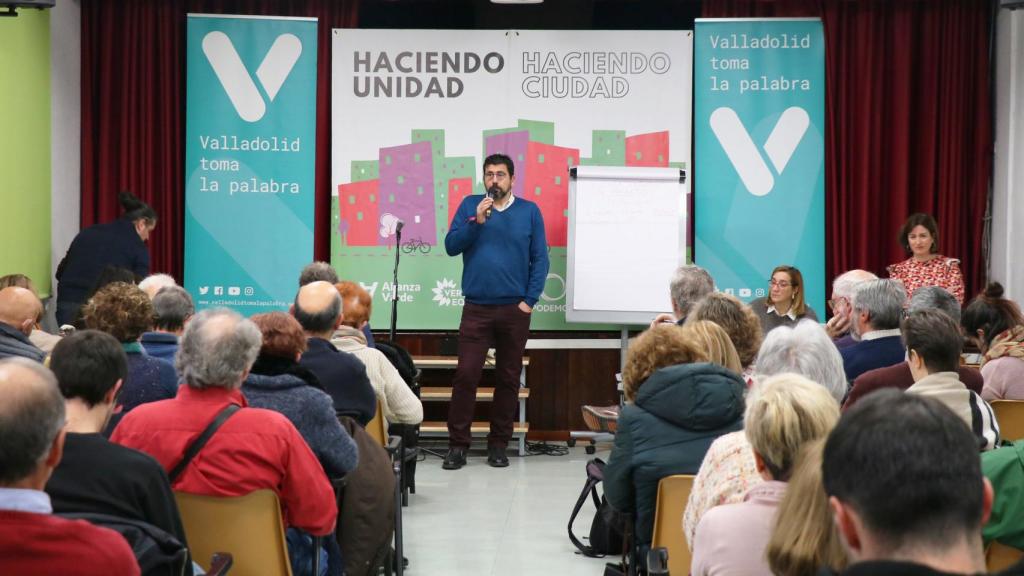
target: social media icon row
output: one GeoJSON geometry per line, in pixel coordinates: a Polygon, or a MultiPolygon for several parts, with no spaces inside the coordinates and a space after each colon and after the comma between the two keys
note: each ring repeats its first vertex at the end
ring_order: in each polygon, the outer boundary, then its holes
{"type": "MultiPolygon", "coordinates": [[[[230,286],[226,288],[228,296],[239,296],[244,292],[245,296],[250,296],[254,295],[254,288],[250,286],[244,287],[230,286]]],[[[212,286],[214,296],[221,296],[225,294],[225,286],[212,286]]],[[[199,295],[208,295],[211,288],[210,286],[199,286],[199,295]]]]}

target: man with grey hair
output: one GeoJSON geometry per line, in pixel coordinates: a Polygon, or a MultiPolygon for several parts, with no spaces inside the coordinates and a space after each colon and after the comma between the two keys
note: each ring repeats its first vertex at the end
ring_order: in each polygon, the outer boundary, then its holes
{"type": "Polygon", "coordinates": [[[0,574],[77,574],[86,575],[115,574],[138,575],[140,570],[132,550],[119,533],[84,522],[68,520],[53,515],[51,501],[43,489],[62,456],[65,438],[65,403],[52,373],[42,365],[23,358],[0,360],[0,426],[0,574]]]}
{"type": "Polygon", "coordinates": [[[190,294],[183,288],[179,286],[168,286],[160,289],[152,299],[154,314],[154,330],[144,333],[141,337],[140,342],[147,354],[167,361],[173,364],[179,340],[185,326],[194,314],[194,305],[190,294]]]}
{"type": "Polygon", "coordinates": [[[841,349],[853,345],[856,341],[850,332],[851,304],[853,296],[858,286],[864,282],[877,279],[876,274],[860,269],[855,269],[842,273],[833,280],[831,300],[826,301],[833,315],[826,324],[825,328],[828,334],[833,340],[837,348],[841,349]]]}
{"type": "Polygon", "coordinates": [[[661,323],[675,323],[680,326],[684,324],[691,308],[698,302],[714,290],[714,283],[709,273],[704,269],[695,265],[682,265],[676,269],[669,287],[673,314],[660,314],[651,322],[651,327],[661,323]]]}
{"type": "MultiPolygon", "coordinates": [[[[848,397],[843,406],[844,412],[866,395],[882,388],[897,388],[905,390],[915,383],[908,361],[904,361],[887,367],[879,368],[865,372],[854,381],[848,397]]],[[[939,286],[921,287],[913,293],[907,310],[908,314],[927,309],[939,310],[947,315],[959,325],[961,310],[960,304],[952,294],[939,286]]],[[[958,366],[959,379],[971,390],[980,395],[983,385],[983,379],[979,370],[970,367],[958,366]]]]}
{"type": "Polygon", "coordinates": [[[373,418],[376,412],[376,396],[364,364],[352,354],[338,350],[330,341],[335,329],[342,325],[343,318],[341,296],[335,286],[324,281],[315,281],[300,288],[292,308],[292,313],[307,335],[307,349],[300,359],[300,365],[309,370],[315,375],[332,399],[337,414],[350,416],[364,426],[373,418]]]}
{"type": "Polygon", "coordinates": [[[241,496],[258,489],[271,489],[279,496],[286,525],[315,535],[326,535],[334,530],[338,511],[332,487],[316,457],[291,422],[279,412],[250,407],[240,389],[261,347],[261,332],[251,321],[228,309],[211,309],[198,313],[185,328],[176,359],[176,368],[184,384],[174,399],[148,403],[130,411],[113,432],[112,441],[150,454],[167,470],[175,491],[212,496],[241,496]],[[200,449],[199,456],[180,466],[187,451],[214,420],[221,418],[222,424],[200,449]]]}
{"type": "Polygon", "coordinates": [[[899,327],[903,312],[903,306],[907,299],[905,290],[899,281],[890,279],[880,279],[863,282],[859,285],[854,295],[851,305],[851,331],[857,343],[841,350],[847,380],[852,384],[857,377],[870,370],[900,363],[905,359],[905,351],[901,341],[899,327]]]}
{"type": "Polygon", "coordinates": [[[336,284],[340,281],[337,273],[329,263],[321,261],[314,261],[303,268],[299,277],[299,288],[316,281],[323,281],[332,284],[336,284]]]}
{"type": "Polygon", "coordinates": [[[159,274],[153,274],[148,276],[138,283],[138,287],[144,291],[151,300],[163,289],[167,287],[178,286],[175,280],[171,275],[161,273],[159,274]]]}
{"type": "MultiPolygon", "coordinates": [[[[762,381],[771,376],[786,373],[798,374],[824,387],[839,405],[846,393],[847,385],[841,357],[825,330],[817,322],[808,319],[799,321],[795,326],[781,326],[769,331],[762,343],[755,363],[754,388],[762,381]]],[[[743,430],[726,434],[714,440],[707,452],[693,484],[684,513],[683,526],[688,543],[692,543],[698,525],[704,513],[716,505],[742,502],[749,489],[761,483],[763,479],[757,470],[751,446],[743,430]]]]}

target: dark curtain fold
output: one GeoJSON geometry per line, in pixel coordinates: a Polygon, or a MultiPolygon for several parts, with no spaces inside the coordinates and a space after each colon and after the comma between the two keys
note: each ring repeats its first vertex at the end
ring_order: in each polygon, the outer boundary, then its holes
{"type": "Polygon", "coordinates": [[[961,259],[968,298],[982,289],[986,271],[983,256],[983,232],[991,169],[992,140],[989,47],[991,28],[991,5],[981,0],[777,0],[703,0],[703,17],[821,17],[826,45],[826,272],[828,279],[855,267],[885,275],[885,266],[906,258],[898,242],[898,230],[909,213],[920,211],[933,214],[939,223],[940,253],[961,259]]]}
{"type": "Polygon", "coordinates": [[[182,280],[183,267],[184,225],[184,168],[185,26],[187,13],[242,14],[319,17],[317,108],[317,133],[314,258],[329,259],[331,125],[330,121],[331,29],[356,26],[358,0],[134,0],[127,2],[108,0],[82,0],[82,137],[81,226],[112,220],[120,214],[116,197],[118,190],[129,189],[157,209],[161,221],[150,239],[153,271],[167,272],[182,280]]]}

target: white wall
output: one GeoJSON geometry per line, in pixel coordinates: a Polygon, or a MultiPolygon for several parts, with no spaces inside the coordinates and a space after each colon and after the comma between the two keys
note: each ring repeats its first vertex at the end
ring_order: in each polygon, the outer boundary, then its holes
{"type": "Polygon", "coordinates": [[[990,278],[1001,282],[1007,290],[1007,297],[1024,303],[1024,262],[1014,260],[1021,255],[1024,247],[1024,8],[1013,11],[1003,9],[998,12],[995,84],[996,98],[995,141],[991,242],[990,278]]]}
{"type": "MultiPolygon", "coordinates": [[[[51,200],[51,260],[54,272],[79,228],[80,216],[80,177],[81,122],[80,105],[81,83],[81,21],[80,0],[59,0],[50,13],[51,39],[51,200]]],[[[48,308],[54,308],[52,302],[48,308]]]]}

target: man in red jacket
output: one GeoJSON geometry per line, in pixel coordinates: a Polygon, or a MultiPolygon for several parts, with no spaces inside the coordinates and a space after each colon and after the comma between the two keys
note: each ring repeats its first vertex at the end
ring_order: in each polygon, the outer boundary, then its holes
{"type": "Polygon", "coordinates": [[[54,376],[43,366],[25,359],[16,358],[0,361],[0,423],[0,574],[140,575],[140,569],[129,545],[119,533],[81,521],[67,520],[53,515],[50,500],[43,488],[61,458],[64,444],[65,405],[54,376]]]}
{"type": "Polygon", "coordinates": [[[260,331],[252,322],[227,309],[205,310],[193,317],[182,336],[176,358],[176,368],[185,385],[180,387],[176,398],[142,405],[129,412],[114,431],[111,441],[151,454],[169,472],[182,460],[188,447],[226,407],[232,404],[242,407],[225,421],[171,485],[176,491],[213,496],[241,496],[260,489],[273,489],[281,500],[283,516],[287,525],[313,535],[328,535],[334,530],[338,511],[332,487],[318,460],[291,422],[280,413],[263,409],[249,408],[240,388],[258,354],[262,339],[260,331]]]}

